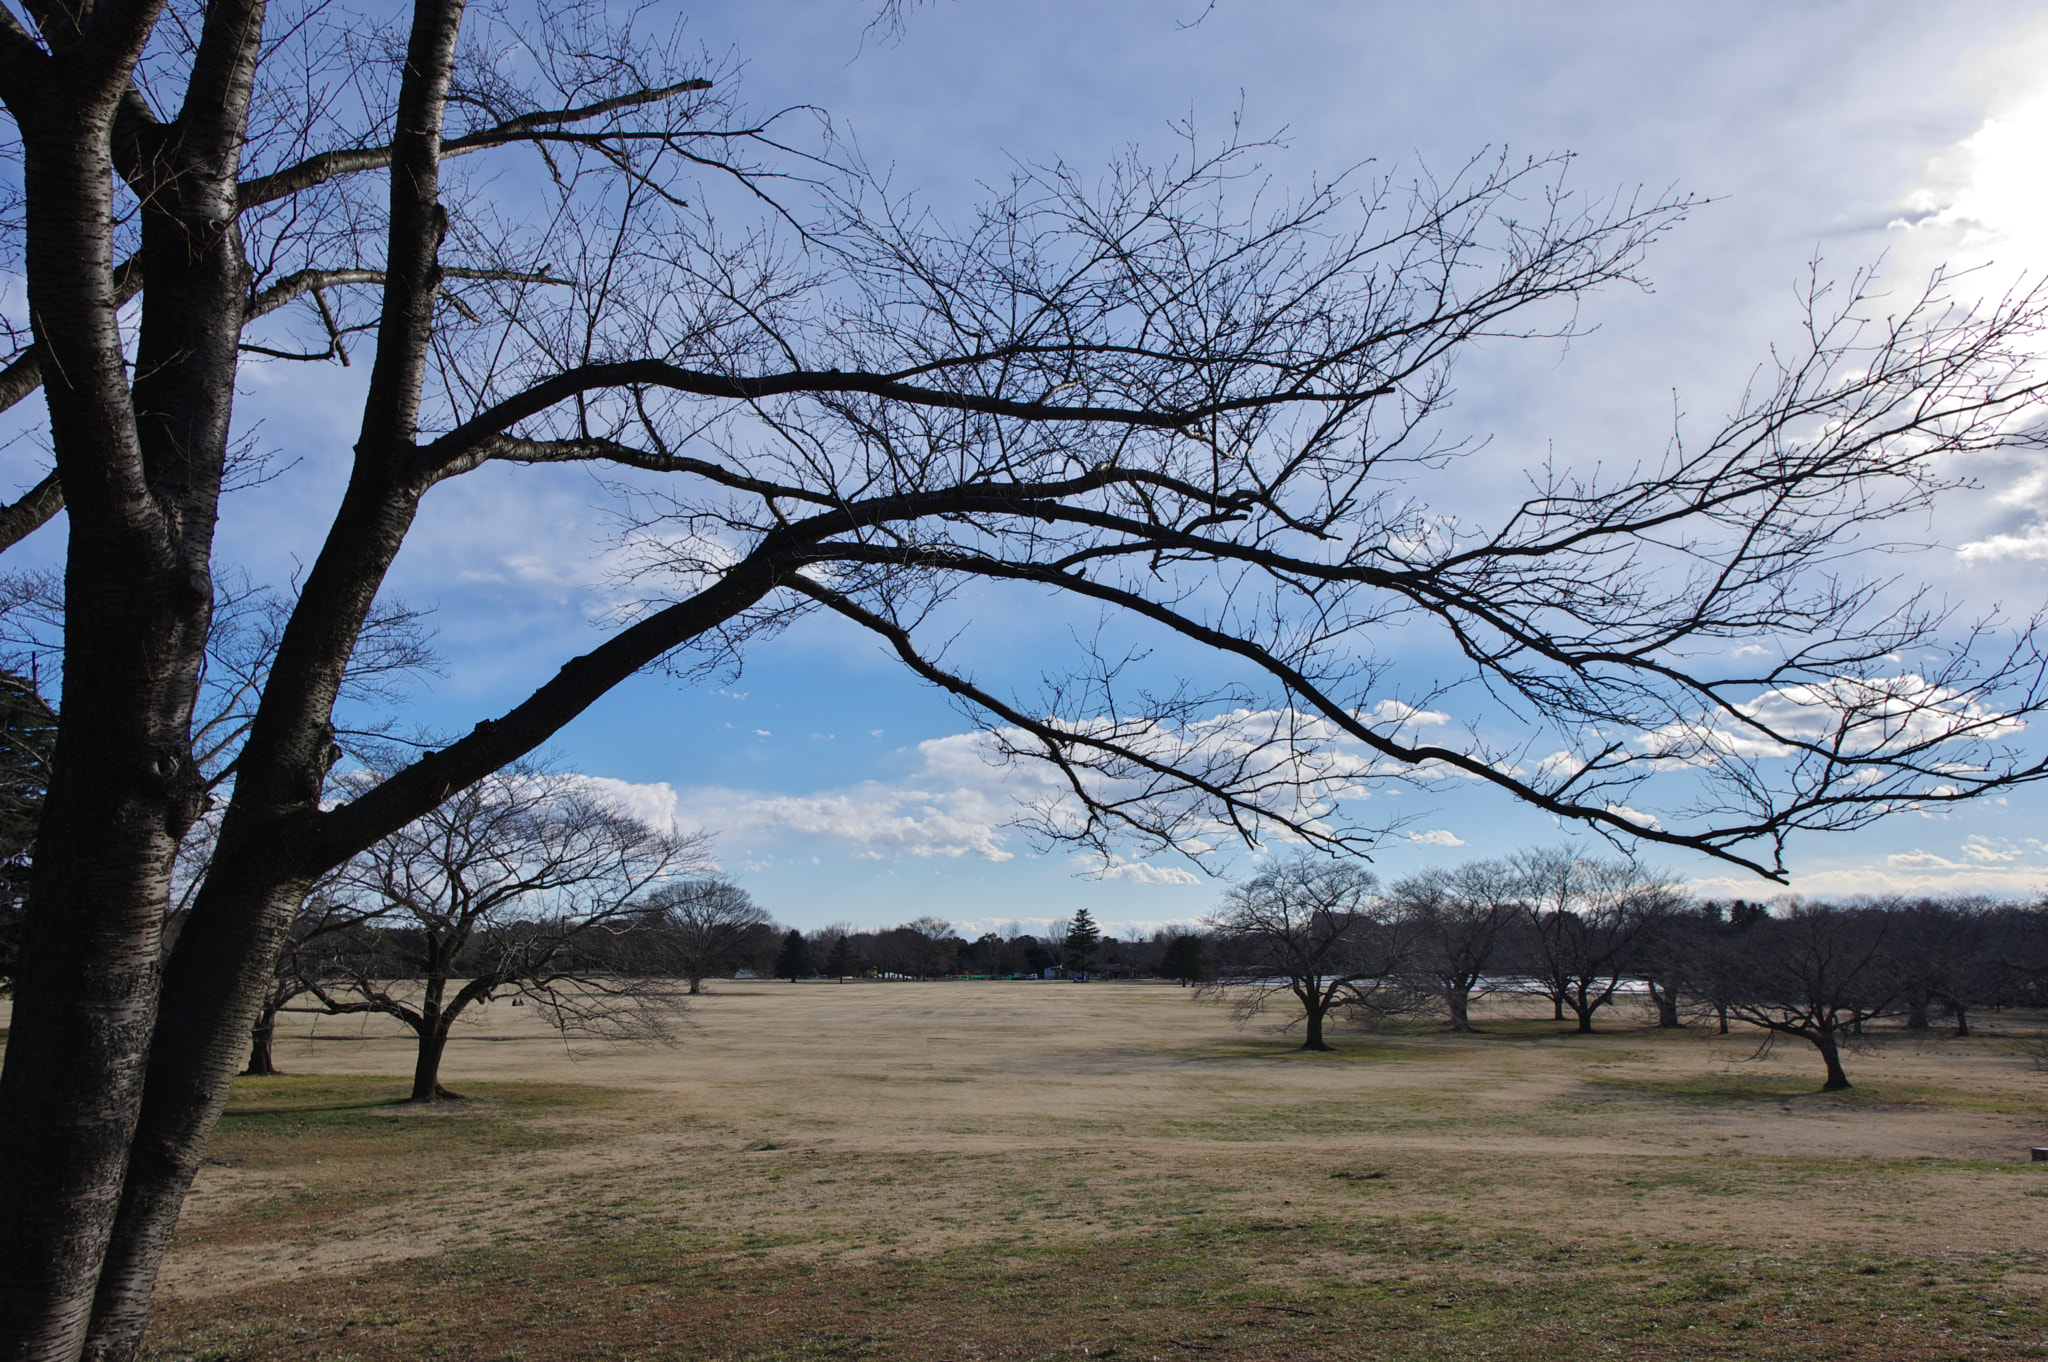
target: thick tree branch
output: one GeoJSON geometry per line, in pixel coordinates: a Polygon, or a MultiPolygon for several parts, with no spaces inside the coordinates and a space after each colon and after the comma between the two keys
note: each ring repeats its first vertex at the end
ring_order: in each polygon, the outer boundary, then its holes
{"type": "MultiPolygon", "coordinates": [[[[444,158],[530,140],[540,131],[670,99],[680,94],[711,89],[709,80],[693,79],[653,89],[632,92],[585,106],[523,115],[483,130],[440,142],[439,155],[444,158]]],[[[394,147],[382,146],[324,151],[280,170],[242,182],[239,192],[239,205],[244,209],[280,200],[343,175],[384,168],[392,164],[394,147]]]]}
{"type": "Polygon", "coordinates": [[[63,509],[64,495],[57,473],[53,471],[15,503],[0,509],[0,552],[11,547],[56,516],[63,509]]]}

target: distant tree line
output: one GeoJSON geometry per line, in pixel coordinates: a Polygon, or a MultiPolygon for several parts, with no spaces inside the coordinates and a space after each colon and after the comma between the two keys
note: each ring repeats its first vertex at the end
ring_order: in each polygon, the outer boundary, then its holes
{"type": "Polygon", "coordinates": [[[1327,1049],[1324,1027],[1333,1018],[1437,1017],[1453,1030],[1473,1031],[1473,1002],[1500,992],[1543,999],[1580,1033],[1592,1033],[1597,1015],[1625,1001],[1650,1008],[1659,1027],[1742,1025],[1812,1045],[1824,1063],[1828,1089],[1850,1086],[1840,1057],[1880,1018],[1919,1032],[1941,1024],[1966,1037],[1978,1013],[1995,1007],[2048,1005],[2048,904],[2003,902],[1975,896],[1900,896],[1832,902],[1792,901],[1775,912],[1748,900],[1702,899],[1675,882],[1625,862],[1579,856],[1568,850],[1538,849],[1409,876],[1384,888],[1364,865],[1309,853],[1281,858],[1230,891],[1202,938],[1212,960],[1207,987],[1246,1016],[1279,1009],[1304,1032],[1304,1049],[1327,1049]]]}
{"type": "MultiPolygon", "coordinates": [[[[879,931],[837,924],[807,932],[778,924],[738,885],[707,870],[703,839],[657,834],[594,797],[585,786],[530,768],[513,768],[364,852],[322,882],[300,912],[254,1032],[249,1072],[274,1072],[271,1038],[281,1011],[385,1014],[413,1029],[420,1043],[414,1100],[437,1098],[439,1059],[459,1015],[501,997],[536,1005],[565,1032],[654,1039],[707,979],[1159,977],[1202,988],[1247,1018],[1277,1012],[1309,1051],[1327,1049],[1331,1023],[1433,1018],[1455,1031],[1476,1031],[1473,1004],[1495,994],[1541,999],[1582,1034],[1620,1004],[1644,1007],[1659,1027],[1744,1027],[1815,1048],[1831,1089],[1849,1086],[1842,1059],[1879,1019],[1912,1032],[1944,1026],[1964,1036],[1985,1008],[2048,1005],[2048,906],[1961,896],[1790,902],[1774,912],[1756,901],[1704,899],[1636,864],[1543,848],[1421,872],[1384,886],[1364,863],[1308,852],[1278,857],[1226,892],[1220,908],[1196,927],[1106,935],[1085,908],[1036,935],[1016,924],[970,938],[930,915],[879,931]]],[[[29,749],[42,737],[41,715],[16,707],[0,736],[29,749]]]]}

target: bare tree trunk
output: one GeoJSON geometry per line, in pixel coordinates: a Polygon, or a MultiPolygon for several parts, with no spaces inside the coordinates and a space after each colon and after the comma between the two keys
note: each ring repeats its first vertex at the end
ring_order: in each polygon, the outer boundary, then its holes
{"type": "MultiPolygon", "coordinates": [[[[91,1331],[83,1356],[90,1362],[124,1362],[137,1356],[159,1265],[171,1241],[184,1199],[241,1063],[282,942],[307,885],[291,882],[237,914],[219,901],[241,886],[211,880],[199,899],[220,905],[204,915],[196,903],[165,974],[162,1010],[149,1056],[148,1088],[126,1175],[119,1216],[101,1268],[91,1331]]],[[[270,869],[251,859],[244,862],[252,876],[270,869]]]]}
{"type": "Polygon", "coordinates": [[[446,1090],[438,1083],[438,1072],[448,1039],[448,1019],[437,1016],[429,1019],[420,1032],[412,1089],[408,1101],[415,1103],[431,1103],[446,1100],[459,1100],[459,1095],[446,1090]]]}
{"type": "Polygon", "coordinates": [[[1724,1001],[1715,1005],[1718,1022],[1718,1033],[1722,1035],[1730,1034],[1729,1007],[1724,1001]]]}
{"type": "Polygon", "coordinates": [[[1813,1041],[1823,1057],[1827,1073],[1823,1091],[1838,1091],[1848,1089],[1852,1086],[1841,1063],[1838,1046],[1833,1034],[1823,1033],[1813,1041]]]}
{"type": "Polygon", "coordinates": [[[1307,1011],[1305,1022],[1305,1038],[1299,1049],[1303,1051],[1328,1051],[1332,1049],[1324,1039],[1324,1011],[1313,1007],[1307,1011]]]}
{"type": "Polygon", "coordinates": [[[274,1040],[278,1010],[277,1006],[266,1006],[253,1029],[249,1059],[244,1070],[244,1076],[277,1076],[280,1072],[274,1061],[274,1040]]]}
{"type": "MultiPolygon", "coordinates": [[[[146,1057],[156,1021],[162,923],[172,855],[204,799],[190,753],[190,721],[211,605],[210,552],[243,279],[232,212],[211,214],[208,248],[193,250],[172,218],[208,191],[203,173],[144,197],[144,254],[165,254],[165,296],[192,305],[191,326],[203,331],[226,282],[236,313],[225,374],[208,374],[220,344],[147,319],[137,341],[134,396],[110,287],[114,122],[154,6],[109,11],[90,48],[37,66],[23,131],[29,309],[47,365],[51,436],[73,531],[66,571],[65,694],[24,932],[22,963],[0,1100],[0,1353],[10,1358],[72,1359],[83,1347],[142,1104],[146,1057]]],[[[124,173],[154,181],[161,166],[124,165],[124,173]]]]}
{"type": "Polygon", "coordinates": [[[1452,985],[1444,990],[1444,996],[1449,1013],[1451,1029],[1455,1032],[1472,1032],[1474,1029],[1469,1020],[1469,989],[1452,985]]]}

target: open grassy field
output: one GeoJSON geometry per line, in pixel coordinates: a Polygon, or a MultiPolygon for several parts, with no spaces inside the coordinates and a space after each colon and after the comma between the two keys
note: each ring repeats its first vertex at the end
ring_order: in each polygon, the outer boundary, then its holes
{"type": "Polygon", "coordinates": [[[2040,1019],[1986,1016],[1991,1035],[1895,1041],[1849,1060],[1855,1091],[1822,1097],[1818,1061],[1802,1047],[1753,1061],[1754,1038],[1654,1032],[1618,1015],[1595,1037],[1572,1037],[1550,1020],[1493,1012],[1486,1035],[1339,1033],[1339,1053],[1309,1056],[1173,986],[980,983],[744,985],[702,999],[688,1040],[671,1052],[564,1047],[523,1010],[497,1003],[451,1047],[443,1081],[471,1099],[436,1111],[400,1107],[410,1055],[402,1036],[356,1019],[298,1019],[278,1058],[290,1077],[242,1081],[166,1271],[149,1354],[160,1359],[613,1358],[2048,1358],[2048,1166],[2024,1161],[2048,1136],[2048,1082],[2018,1050],[2040,1019]]]}

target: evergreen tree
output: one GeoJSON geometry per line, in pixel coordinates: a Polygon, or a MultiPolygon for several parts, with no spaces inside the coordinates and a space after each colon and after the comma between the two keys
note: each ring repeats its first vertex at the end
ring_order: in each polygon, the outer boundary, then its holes
{"type": "Polygon", "coordinates": [[[1101,934],[1097,924],[1093,921],[1086,908],[1078,908],[1065,938],[1066,964],[1069,973],[1092,971],[1100,945],[1101,934]]]}
{"type": "Polygon", "coordinates": [[[825,970],[826,976],[842,979],[857,972],[857,964],[848,938],[842,934],[836,938],[828,955],[825,970]]]}
{"type": "Polygon", "coordinates": [[[775,964],[775,975],[793,982],[798,979],[812,976],[813,968],[808,945],[802,933],[792,927],[786,934],[775,964]]]}
{"type": "Polygon", "coordinates": [[[1183,934],[1170,937],[1163,954],[1160,971],[1163,977],[1175,980],[1186,986],[1202,982],[1206,976],[1208,967],[1204,940],[1198,935],[1183,934]]]}

